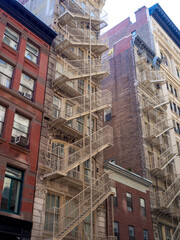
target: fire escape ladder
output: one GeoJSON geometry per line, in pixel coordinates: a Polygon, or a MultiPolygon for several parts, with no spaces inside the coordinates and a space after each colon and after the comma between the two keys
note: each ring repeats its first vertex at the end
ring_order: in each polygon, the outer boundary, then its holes
{"type": "MultiPolygon", "coordinates": [[[[68,81],[71,81],[86,78],[90,76],[90,64],[88,60],[70,60],[64,62],[64,66],[61,69],[61,70],[56,71],[55,78],[52,83],[54,88],[60,88],[60,86],[68,81]]],[[[91,61],[91,74],[92,78],[96,78],[96,82],[97,81],[109,75],[110,70],[109,63],[105,60],[102,62],[98,60],[100,59],[95,59],[91,61]]]]}
{"type": "MultiPolygon", "coordinates": [[[[58,147],[54,149],[50,149],[48,153],[49,162],[49,166],[51,169],[51,173],[44,174],[44,178],[48,178],[52,179],[58,176],[58,175],[65,176],[71,171],[77,167],[82,163],[89,159],[90,153],[90,147],[89,136],[87,136],[72,144],[67,147],[68,148],[67,152],[70,148],[74,150],[72,154],[70,154],[66,157],[62,157],[61,150],[60,152],[60,147],[58,147]]],[[[113,131],[112,127],[108,126],[105,126],[105,127],[97,131],[92,134],[92,156],[94,156],[98,153],[102,151],[107,147],[111,145],[113,145],[113,131]]]]}
{"type": "Polygon", "coordinates": [[[180,221],[177,227],[174,232],[173,237],[172,235],[172,240],[176,240],[180,239],[180,221]]]}
{"type": "Polygon", "coordinates": [[[61,7],[59,13],[60,16],[58,20],[60,25],[63,26],[67,24],[68,23],[69,25],[73,25],[73,21],[70,20],[72,20],[84,22],[89,21],[90,16],[91,16],[92,26],[97,30],[99,30],[107,26],[107,14],[103,9],[99,14],[99,10],[98,12],[96,11],[84,4],[85,5],[80,4],[77,0],[64,0],[63,3],[64,7],[61,7]]]}
{"type": "MultiPolygon", "coordinates": [[[[49,127],[53,127],[57,129],[63,124],[68,121],[70,121],[79,117],[81,117],[89,114],[90,112],[90,98],[87,96],[82,95],[84,96],[79,96],[74,98],[68,99],[67,99],[66,103],[74,104],[72,105],[74,106],[65,109],[61,109],[59,118],[56,118],[49,123],[49,127]]],[[[111,107],[112,99],[110,91],[106,90],[101,91],[97,92],[96,92],[91,95],[91,101],[92,99],[91,106],[91,110],[92,114],[94,112],[100,111],[104,109],[109,108],[111,107]]]]}
{"type": "Polygon", "coordinates": [[[92,211],[94,211],[100,205],[112,194],[113,194],[111,190],[111,181],[108,177],[108,173],[106,173],[92,183],[92,197],[91,194],[91,190],[90,186],[89,186],[73,198],[59,208],[55,208],[54,210],[53,231],[53,240],[63,239],[65,237],[77,226],[87,217],[88,217],[91,212],[91,198],[92,200],[92,211]]]}
{"type": "Polygon", "coordinates": [[[163,207],[168,208],[178,195],[179,195],[180,191],[180,177],[177,177],[174,181],[167,189],[162,195],[160,199],[160,206],[163,207]]]}

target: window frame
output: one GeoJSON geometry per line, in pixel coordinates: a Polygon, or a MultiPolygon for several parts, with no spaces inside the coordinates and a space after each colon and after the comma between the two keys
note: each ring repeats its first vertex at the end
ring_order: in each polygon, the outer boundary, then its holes
{"type": "Polygon", "coordinates": [[[128,225],[128,226],[129,240],[135,240],[135,227],[131,225],[128,225]],[[133,230],[133,232],[134,236],[130,236],[130,231],[133,230]],[[130,230],[130,228],[131,228],[131,229],[130,230]]]}
{"type": "MultiPolygon", "coordinates": [[[[51,232],[53,232],[53,221],[50,228],[48,223],[51,223],[51,220],[49,220],[46,224],[47,219],[52,219],[47,215],[50,215],[54,217],[54,207],[59,208],[60,208],[61,204],[61,196],[59,195],[55,195],[57,194],[51,193],[50,192],[46,194],[45,205],[45,211],[44,226],[44,231],[51,232]],[[47,196],[50,196],[50,201],[49,203],[50,207],[51,208],[47,209],[47,196]],[[55,203],[53,208],[51,205],[52,197],[55,197],[54,203],[55,203]],[[58,205],[60,206],[56,206],[57,202],[58,199],[58,205]],[[48,227],[45,226],[48,225],[48,227]]],[[[60,213],[58,213],[56,214],[57,220],[59,216],[60,218],[60,213]]]]}
{"type": "Polygon", "coordinates": [[[1,114],[0,117],[0,137],[4,136],[3,135],[5,122],[6,114],[6,109],[7,111],[6,107],[5,107],[2,105],[0,105],[0,114],[1,112],[1,108],[5,110],[4,112],[4,116],[2,116],[3,120],[2,122],[1,118],[1,114]]]}
{"type": "Polygon", "coordinates": [[[140,198],[140,207],[141,215],[144,217],[146,217],[147,213],[146,215],[146,206],[145,199],[144,198],[140,198]],[[141,205],[141,200],[143,200],[144,206],[141,205]]]}
{"type": "Polygon", "coordinates": [[[113,223],[113,229],[114,235],[117,239],[118,240],[120,239],[119,224],[119,222],[115,221],[113,223]],[[116,233],[115,228],[115,224],[117,224],[117,228],[118,230],[116,233]]]}
{"type": "Polygon", "coordinates": [[[37,64],[38,64],[39,57],[40,51],[38,47],[33,43],[31,41],[27,41],[26,44],[25,54],[25,58],[32,62],[32,63],[37,64]],[[29,46],[36,49],[37,51],[38,49],[37,53],[38,51],[37,55],[27,48],[27,47],[29,43],[29,46]],[[35,57],[36,61],[34,61],[28,57],[27,56],[27,52],[31,54],[35,57]]]}
{"type": "Polygon", "coordinates": [[[62,105],[62,98],[59,97],[55,95],[53,95],[53,104],[52,111],[52,115],[54,118],[58,118],[61,117],[62,105]],[[55,97],[58,101],[58,105],[60,106],[58,106],[54,104],[54,101],[55,97]],[[54,114],[55,113],[57,114],[54,114]]]}
{"type": "Polygon", "coordinates": [[[143,230],[143,240],[149,240],[149,234],[148,230],[144,229],[143,230]],[[145,233],[147,233],[146,237],[145,235],[144,232],[145,233]]]}
{"type": "Polygon", "coordinates": [[[133,212],[133,205],[132,194],[128,192],[126,192],[126,198],[127,208],[128,212],[133,212]],[[130,198],[128,195],[128,194],[132,196],[130,198]],[[127,206],[129,205],[129,202],[131,206],[127,206]]]}
{"type": "MultiPolygon", "coordinates": [[[[1,205],[0,208],[1,212],[2,211],[11,213],[19,215],[20,213],[21,203],[23,187],[24,175],[24,171],[21,170],[17,168],[13,167],[7,165],[6,169],[7,171],[7,168],[11,168],[9,169],[14,170],[21,172],[21,178],[17,178],[13,176],[8,175],[5,171],[4,183],[5,183],[5,179],[7,178],[11,179],[10,188],[10,193],[8,199],[8,210],[2,209],[1,205]],[[13,184],[13,180],[16,181],[20,182],[20,184],[18,196],[17,211],[10,211],[9,208],[10,208],[10,204],[12,196],[13,187],[12,186],[13,184]]],[[[3,183],[2,198],[3,198],[4,185],[3,183]]],[[[1,203],[2,205],[2,200],[1,203]]]]}
{"type": "Polygon", "coordinates": [[[26,74],[22,72],[21,77],[19,88],[19,93],[25,97],[30,100],[33,100],[35,87],[35,80],[26,74]],[[28,82],[30,80],[34,81],[33,82],[33,89],[30,89],[28,86],[24,85],[23,86],[22,80],[23,76],[24,78],[25,76],[29,78],[28,82]],[[31,97],[28,97],[24,95],[28,92],[24,92],[22,91],[21,93],[20,88],[21,87],[26,89],[28,89],[26,90],[31,92],[31,97]]]}
{"type": "Polygon", "coordinates": [[[17,137],[13,135],[13,130],[17,131],[16,130],[21,133],[23,133],[17,136],[23,136],[27,138],[29,138],[30,123],[31,121],[30,119],[26,117],[21,114],[20,114],[17,112],[15,112],[12,131],[11,137],[13,138],[17,137]],[[18,115],[23,118],[29,121],[29,122],[28,126],[27,126],[15,121],[15,117],[18,115]],[[27,128],[27,133],[25,130],[25,132],[21,130],[20,130],[14,126],[15,124],[16,122],[17,124],[26,128],[27,128]],[[27,136],[24,136],[25,135],[27,136]]]}
{"type": "MultiPolygon", "coordinates": [[[[0,71],[0,77],[1,75],[6,77],[6,78],[10,79],[8,86],[6,85],[8,84],[2,84],[1,81],[1,77],[0,80],[0,84],[4,86],[5,87],[9,88],[10,90],[11,86],[14,73],[14,67],[10,64],[1,58],[0,59],[0,63],[2,61],[3,62],[12,68],[13,68],[12,71],[11,75],[10,73],[11,76],[9,76],[3,72],[0,71]]],[[[7,82],[7,79],[6,80],[7,82]]]]}
{"type": "Polygon", "coordinates": [[[3,44],[4,43],[13,49],[18,51],[20,39],[20,34],[9,26],[7,25],[4,32],[3,38],[2,42],[3,40],[3,44]],[[9,30],[11,34],[11,31],[16,34],[18,35],[18,40],[16,41],[10,36],[6,33],[6,30],[9,30]],[[12,41],[16,44],[17,44],[16,48],[11,46],[11,45],[5,42],[4,39],[6,37],[12,41]]]}

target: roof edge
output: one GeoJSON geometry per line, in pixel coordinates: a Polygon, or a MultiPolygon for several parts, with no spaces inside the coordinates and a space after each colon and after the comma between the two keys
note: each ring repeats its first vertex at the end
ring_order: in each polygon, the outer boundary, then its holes
{"type": "Polygon", "coordinates": [[[27,28],[40,38],[45,42],[50,45],[51,45],[52,42],[57,35],[57,33],[55,32],[43,22],[33,14],[17,1],[15,0],[0,0],[0,8],[10,15],[24,26],[27,28]]]}
{"type": "Polygon", "coordinates": [[[180,32],[179,30],[169,17],[164,11],[158,3],[149,8],[149,13],[159,24],[164,30],[171,38],[178,47],[180,47],[180,32]]]}
{"type": "Polygon", "coordinates": [[[109,161],[105,163],[105,167],[106,169],[111,170],[115,172],[116,172],[116,173],[128,178],[141,184],[147,187],[153,186],[152,185],[152,181],[149,180],[145,178],[141,177],[141,176],[127,170],[111,161],[109,161]]]}

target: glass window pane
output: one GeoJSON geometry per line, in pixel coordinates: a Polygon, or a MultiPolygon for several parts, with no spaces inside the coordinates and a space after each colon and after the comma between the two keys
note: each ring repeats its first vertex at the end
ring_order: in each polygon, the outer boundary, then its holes
{"type": "Polygon", "coordinates": [[[17,212],[18,210],[18,206],[20,194],[20,187],[21,183],[19,181],[15,180],[13,180],[12,183],[11,195],[11,199],[10,203],[9,210],[13,212],[17,212]]]}
{"type": "Polygon", "coordinates": [[[3,192],[1,202],[1,209],[6,210],[8,210],[8,206],[10,193],[11,179],[6,177],[5,176],[3,188],[3,192]]]}
{"type": "Polygon", "coordinates": [[[15,169],[8,167],[6,169],[6,175],[8,175],[10,177],[19,178],[17,179],[22,179],[22,172],[16,169],[15,169]]]}
{"type": "Polygon", "coordinates": [[[0,122],[4,122],[5,115],[6,109],[6,108],[0,105],[0,122]]]}
{"type": "Polygon", "coordinates": [[[22,85],[30,89],[31,90],[35,89],[34,88],[34,80],[32,79],[28,76],[24,74],[22,74],[21,77],[21,85],[22,85]]]}
{"type": "Polygon", "coordinates": [[[19,40],[19,34],[14,31],[8,27],[6,27],[5,32],[5,34],[15,41],[16,42],[20,41],[19,40]]]}
{"type": "Polygon", "coordinates": [[[0,60],[0,72],[8,77],[12,78],[13,73],[13,69],[14,69],[12,66],[1,59],[0,60]]]}
{"type": "Polygon", "coordinates": [[[38,56],[39,51],[37,47],[36,47],[32,44],[31,43],[27,43],[26,49],[28,50],[35,55],[38,56]]]}

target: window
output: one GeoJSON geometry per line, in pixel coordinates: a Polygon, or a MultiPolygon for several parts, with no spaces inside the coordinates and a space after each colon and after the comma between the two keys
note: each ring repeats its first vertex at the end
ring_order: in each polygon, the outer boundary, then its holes
{"type": "Polygon", "coordinates": [[[53,114],[52,112],[53,117],[58,118],[60,117],[62,104],[62,100],[59,98],[55,96],[53,96],[53,114]]]}
{"type": "Polygon", "coordinates": [[[77,121],[77,130],[82,133],[83,133],[83,129],[84,119],[83,117],[78,117],[76,121],[77,121]]]}
{"type": "Polygon", "coordinates": [[[178,154],[180,154],[180,142],[177,141],[177,144],[178,154]]]}
{"type": "Polygon", "coordinates": [[[52,194],[47,194],[46,197],[45,213],[45,217],[44,230],[49,231],[53,231],[53,227],[54,211],[55,206],[56,208],[56,213],[55,215],[56,223],[59,219],[59,213],[60,201],[60,197],[52,194]]]}
{"type": "Polygon", "coordinates": [[[178,114],[180,117],[180,107],[178,107],[178,114]]]}
{"type": "Polygon", "coordinates": [[[171,84],[170,86],[170,90],[173,95],[173,89],[171,84]]]}
{"type": "Polygon", "coordinates": [[[159,240],[163,240],[162,226],[160,224],[158,227],[159,240]]]}
{"type": "Polygon", "coordinates": [[[117,193],[117,189],[115,188],[114,187],[115,193],[113,197],[113,204],[114,206],[118,206],[118,202],[117,193]]]}
{"type": "Polygon", "coordinates": [[[179,135],[180,133],[180,124],[178,123],[177,122],[177,127],[176,131],[179,135]]]}
{"type": "Polygon", "coordinates": [[[176,105],[173,101],[174,112],[176,113],[177,111],[176,105]]]}
{"type": "Polygon", "coordinates": [[[171,240],[171,237],[170,230],[167,226],[165,229],[166,240],[171,240]]]}
{"type": "Polygon", "coordinates": [[[177,92],[177,91],[174,87],[174,93],[175,97],[178,97],[177,92]]]}
{"type": "MultiPolygon", "coordinates": [[[[93,118],[91,118],[91,125],[92,135],[94,133],[95,129],[95,119],[93,118]]],[[[89,137],[90,134],[90,118],[88,115],[87,124],[87,133],[89,137]]]]}
{"type": "Polygon", "coordinates": [[[111,120],[111,108],[110,108],[104,111],[104,122],[107,122],[111,120]]]}
{"type": "Polygon", "coordinates": [[[79,93],[84,94],[84,80],[80,79],[78,81],[78,92],[81,92],[79,93]]]}
{"type": "Polygon", "coordinates": [[[135,29],[132,33],[131,31],[131,34],[133,37],[136,36],[136,31],[135,29]]]}
{"type": "Polygon", "coordinates": [[[129,240],[135,240],[135,228],[132,226],[130,226],[128,227],[129,231],[129,240]]]}
{"type": "Polygon", "coordinates": [[[32,100],[33,96],[34,86],[34,80],[32,79],[28,76],[24,74],[21,75],[21,80],[20,84],[19,91],[22,95],[31,100],[32,100]]]}
{"type": "Polygon", "coordinates": [[[15,112],[14,122],[13,124],[12,137],[23,136],[27,138],[28,137],[29,129],[30,120],[26,118],[25,117],[20,115],[16,113],[15,112]]]}
{"type": "MultiPolygon", "coordinates": [[[[90,179],[91,172],[90,165],[90,159],[86,160],[88,161],[85,161],[83,166],[84,168],[84,180],[89,183],[90,179]]],[[[92,158],[92,176],[94,176],[94,162],[92,158]]]]}
{"type": "Polygon", "coordinates": [[[64,143],[63,143],[58,140],[53,140],[50,146],[49,147],[48,154],[48,158],[51,159],[50,164],[51,169],[56,170],[57,170],[57,166],[61,157],[62,159],[64,156],[64,143]]]}
{"type": "Polygon", "coordinates": [[[140,198],[140,207],[141,215],[145,217],[146,216],[146,212],[145,201],[143,198],[140,198]]]}
{"type": "Polygon", "coordinates": [[[148,231],[149,230],[143,230],[143,240],[149,240],[148,231]]]}
{"type": "Polygon", "coordinates": [[[173,110],[172,103],[171,101],[170,104],[170,109],[173,110]]]}
{"type": "Polygon", "coordinates": [[[168,66],[168,62],[167,58],[164,53],[160,52],[161,58],[162,59],[164,64],[167,66],[168,66]]]}
{"type": "Polygon", "coordinates": [[[69,117],[73,115],[73,108],[70,104],[66,103],[66,116],[69,117]]]}
{"type": "Polygon", "coordinates": [[[10,88],[12,76],[13,76],[13,72],[14,68],[12,66],[1,59],[0,60],[0,84],[4,85],[5,87],[10,88]]]}
{"type": "Polygon", "coordinates": [[[167,81],[166,83],[166,86],[169,91],[169,86],[167,81]]]}
{"type": "Polygon", "coordinates": [[[6,108],[0,105],[0,138],[2,136],[4,123],[5,116],[6,108]]]}
{"type": "Polygon", "coordinates": [[[178,78],[180,78],[180,74],[178,69],[176,67],[176,73],[178,78]]]}
{"type": "Polygon", "coordinates": [[[84,58],[84,51],[79,48],[79,56],[82,58],[84,58]]]}
{"type": "Polygon", "coordinates": [[[131,212],[133,211],[132,200],[132,194],[128,193],[126,193],[127,207],[128,211],[131,212]]]}
{"type": "Polygon", "coordinates": [[[119,237],[119,223],[118,222],[114,222],[113,226],[114,228],[114,235],[117,239],[117,240],[121,239],[119,237]]]}
{"type": "Polygon", "coordinates": [[[37,64],[38,61],[39,49],[32,44],[28,42],[27,42],[25,54],[25,57],[28,58],[28,59],[36,64],[37,64]]]}
{"type": "Polygon", "coordinates": [[[20,204],[22,188],[23,178],[23,172],[21,171],[7,166],[5,174],[2,197],[1,204],[1,209],[5,211],[10,212],[17,214],[19,214],[20,208],[20,204]]]}
{"type": "Polygon", "coordinates": [[[6,27],[3,38],[3,42],[5,43],[16,50],[18,48],[19,38],[20,38],[18,33],[17,33],[10,28],[8,27],[6,27]]]}

